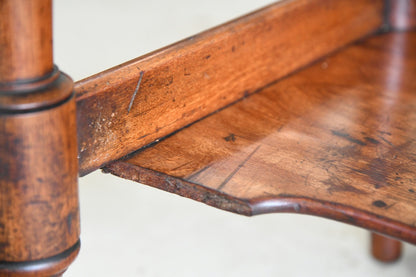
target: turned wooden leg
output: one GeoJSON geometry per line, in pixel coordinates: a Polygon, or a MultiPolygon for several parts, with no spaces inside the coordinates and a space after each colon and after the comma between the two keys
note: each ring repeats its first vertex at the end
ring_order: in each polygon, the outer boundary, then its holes
{"type": "Polygon", "coordinates": [[[79,214],[77,178],[78,174],[75,101],[73,95],[73,81],[53,66],[52,51],[52,0],[0,0],[0,193],[0,276],[60,276],[76,257],[80,247],[79,236],[79,214]]]}
{"type": "Polygon", "coordinates": [[[371,241],[372,253],[373,257],[382,262],[395,262],[400,258],[401,254],[402,244],[400,241],[393,239],[374,233],[371,233],[371,241]]]}

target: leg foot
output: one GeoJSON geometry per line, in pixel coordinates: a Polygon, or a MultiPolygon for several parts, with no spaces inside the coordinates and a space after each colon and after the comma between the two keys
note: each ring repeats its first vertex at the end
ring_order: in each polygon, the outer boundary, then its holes
{"type": "Polygon", "coordinates": [[[402,243],[400,241],[393,239],[375,233],[371,233],[371,242],[372,254],[374,258],[382,262],[395,262],[400,258],[401,254],[402,243]]]}

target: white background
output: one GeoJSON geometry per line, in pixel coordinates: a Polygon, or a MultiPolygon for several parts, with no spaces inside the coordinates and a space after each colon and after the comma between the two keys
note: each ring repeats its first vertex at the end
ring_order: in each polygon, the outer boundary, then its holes
{"type": "MultiPolygon", "coordinates": [[[[81,253],[64,276],[72,276],[153,276],[208,276],[357,276],[416,276],[416,248],[406,244],[403,258],[395,264],[385,265],[374,261],[369,254],[369,235],[365,230],[328,220],[308,216],[281,214],[265,215],[249,218],[228,213],[187,199],[115,177],[96,172],[80,179],[82,242],[81,253]]],[[[201,1],[179,0],[120,1],[76,0],[54,0],[54,31],[55,63],[66,73],[78,80],[214,26],[265,5],[272,1],[262,0],[219,0],[201,1]]]]}

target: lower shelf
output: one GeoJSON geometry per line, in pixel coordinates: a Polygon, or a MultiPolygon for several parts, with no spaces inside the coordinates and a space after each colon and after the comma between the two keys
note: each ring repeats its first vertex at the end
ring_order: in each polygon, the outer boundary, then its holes
{"type": "Polygon", "coordinates": [[[104,170],[113,174],[200,201],[212,206],[240,214],[249,215],[276,212],[292,212],[316,215],[333,219],[359,226],[416,244],[416,50],[416,32],[384,34],[367,39],[350,46],[333,55],[289,76],[230,106],[181,130],[153,145],[138,151],[127,158],[108,165],[104,170]]]}

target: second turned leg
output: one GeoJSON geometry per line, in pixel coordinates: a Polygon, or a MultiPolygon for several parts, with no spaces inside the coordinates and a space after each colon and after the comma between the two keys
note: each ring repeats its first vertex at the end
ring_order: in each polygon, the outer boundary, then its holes
{"type": "Polygon", "coordinates": [[[373,257],[378,260],[382,262],[395,262],[400,258],[401,254],[402,244],[400,241],[393,239],[374,233],[371,233],[371,247],[373,257]]]}

